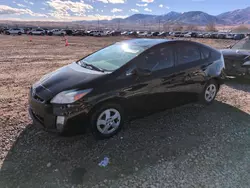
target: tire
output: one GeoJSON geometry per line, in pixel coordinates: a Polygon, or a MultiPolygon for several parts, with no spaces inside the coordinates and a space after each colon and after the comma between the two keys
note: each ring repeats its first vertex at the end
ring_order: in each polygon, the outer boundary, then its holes
{"type": "Polygon", "coordinates": [[[18,35],[21,35],[23,33],[19,32],[18,35]]]}
{"type": "Polygon", "coordinates": [[[41,33],[41,36],[44,36],[44,33],[41,33]]]}
{"type": "Polygon", "coordinates": [[[217,81],[216,83],[216,80],[210,80],[205,86],[202,93],[200,94],[199,99],[200,97],[200,102],[203,104],[209,105],[213,103],[214,99],[215,99],[219,89],[219,85],[217,81]]]}
{"type": "Polygon", "coordinates": [[[118,133],[121,129],[124,123],[124,112],[122,108],[119,104],[111,103],[105,103],[96,108],[90,117],[91,129],[92,133],[96,139],[106,139],[111,137],[118,133]],[[107,117],[107,114],[109,114],[110,118],[107,117]]]}

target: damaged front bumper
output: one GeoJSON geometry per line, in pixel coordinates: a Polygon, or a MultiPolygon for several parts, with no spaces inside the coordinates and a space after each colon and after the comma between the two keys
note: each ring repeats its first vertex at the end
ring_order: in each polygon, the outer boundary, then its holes
{"type": "Polygon", "coordinates": [[[56,132],[61,133],[68,129],[69,128],[72,121],[70,120],[86,120],[89,109],[87,105],[79,104],[66,104],[68,105],[60,104],[49,104],[37,99],[31,95],[29,97],[29,113],[31,118],[32,118],[34,125],[47,131],[52,132],[56,132]]]}

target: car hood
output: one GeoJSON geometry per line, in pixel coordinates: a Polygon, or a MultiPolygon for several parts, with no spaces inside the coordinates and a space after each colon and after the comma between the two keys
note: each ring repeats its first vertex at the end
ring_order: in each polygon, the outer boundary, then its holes
{"type": "Polygon", "coordinates": [[[250,50],[233,49],[222,49],[220,50],[224,56],[239,56],[246,55],[250,55],[250,50]]]}
{"type": "Polygon", "coordinates": [[[107,75],[107,73],[100,72],[84,68],[75,63],[70,64],[59,69],[44,76],[43,78],[33,85],[33,89],[36,94],[40,97],[45,100],[49,100],[57,94],[61,92],[66,90],[77,89],[88,89],[89,87],[93,87],[93,81],[100,77],[107,75]]]}

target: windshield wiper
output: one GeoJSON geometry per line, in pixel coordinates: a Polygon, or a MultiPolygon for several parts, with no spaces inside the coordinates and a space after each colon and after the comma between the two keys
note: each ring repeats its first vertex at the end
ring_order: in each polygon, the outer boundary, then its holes
{"type": "Polygon", "coordinates": [[[87,62],[82,62],[80,61],[79,63],[82,67],[87,68],[93,70],[100,71],[101,72],[105,72],[105,70],[101,68],[95,66],[91,64],[85,63],[87,62]]]}

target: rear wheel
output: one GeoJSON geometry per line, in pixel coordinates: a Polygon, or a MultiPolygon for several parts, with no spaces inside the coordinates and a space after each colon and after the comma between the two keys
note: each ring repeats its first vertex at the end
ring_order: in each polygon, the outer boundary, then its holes
{"type": "Polygon", "coordinates": [[[23,33],[19,32],[18,31],[18,35],[21,35],[23,33]]]}
{"type": "Polygon", "coordinates": [[[218,83],[214,80],[210,80],[206,85],[204,88],[204,89],[200,96],[200,100],[203,104],[207,104],[208,105],[212,103],[213,103],[214,100],[217,94],[219,87],[218,83]]]}
{"type": "Polygon", "coordinates": [[[124,115],[122,107],[120,105],[112,103],[106,103],[97,108],[92,114],[91,117],[91,129],[94,136],[98,139],[103,139],[112,137],[120,131],[124,123],[124,115]]]}

